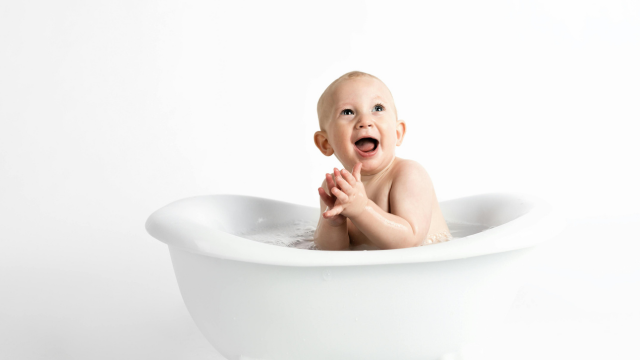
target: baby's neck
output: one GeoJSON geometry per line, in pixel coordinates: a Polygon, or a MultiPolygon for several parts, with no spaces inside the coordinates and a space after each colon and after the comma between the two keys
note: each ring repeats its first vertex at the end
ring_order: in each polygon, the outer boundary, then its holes
{"type": "Polygon", "coordinates": [[[386,166],[381,170],[376,173],[372,174],[366,174],[368,175],[361,174],[361,180],[363,184],[366,184],[372,181],[374,181],[385,175],[392,166],[394,164],[396,157],[394,156],[387,166],[386,166]]]}

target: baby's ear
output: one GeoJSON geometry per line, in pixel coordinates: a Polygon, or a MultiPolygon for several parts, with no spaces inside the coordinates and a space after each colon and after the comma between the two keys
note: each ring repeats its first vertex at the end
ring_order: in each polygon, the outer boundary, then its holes
{"type": "Polygon", "coordinates": [[[330,144],[329,144],[326,132],[322,131],[317,131],[314,135],[314,141],[319,150],[326,156],[331,156],[334,152],[330,144]]]}
{"type": "Polygon", "coordinates": [[[406,132],[406,124],[404,120],[398,120],[396,124],[396,131],[397,139],[396,146],[400,146],[403,140],[404,136],[406,132]]]}

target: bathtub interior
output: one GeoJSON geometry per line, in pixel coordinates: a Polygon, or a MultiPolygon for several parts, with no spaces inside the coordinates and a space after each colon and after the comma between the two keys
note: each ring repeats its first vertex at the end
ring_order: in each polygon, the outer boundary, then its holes
{"type": "Polygon", "coordinates": [[[492,228],[506,224],[531,212],[536,205],[536,201],[523,196],[518,196],[511,194],[487,194],[449,200],[440,203],[441,209],[446,222],[451,222],[473,224],[477,224],[492,228]]]}
{"type": "Polygon", "coordinates": [[[532,246],[553,237],[563,226],[563,222],[545,201],[521,194],[498,193],[472,196],[439,202],[446,221],[451,222],[482,225],[491,229],[452,241],[415,248],[374,251],[314,251],[276,246],[243,238],[237,235],[260,224],[276,226],[298,220],[317,222],[320,214],[319,208],[256,197],[237,195],[213,195],[192,197],[176,201],[154,212],[147,220],[146,228],[151,235],[169,245],[200,254],[228,259],[278,265],[308,266],[381,264],[447,260],[500,252],[532,246]]]}
{"type": "MultiPolygon", "coordinates": [[[[230,234],[237,234],[253,227],[257,224],[278,226],[290,222],[294,219],[313,220],[318,221],[321,209],[262,198],[236,195],[212,195],[210,196],[187,198],[170,204],[165,210],[175,219],[193,223],[230,234]]],[[[491,196],[476,196],[444,201],[440,203],[443,215],[448,223],[452,222],[482,225],[488,227],[495,227],[505,224],[530,212],[534,206],[534,202],[523,198],[502,194],[495,194],[491,196]]]]}
{"type": "Polygon", "coordinates": [[[189,198],[172,204],[173,216],[178,216],[185,221],[192,221],[206,227],[230,234],[237,234],[258,224],[267,225],[278,225],[288,223],[293,219],[318,220],[319,214],[319,209],[278,201],[263,198],[237,195],[212,195],[212,196],[189,198]]]}

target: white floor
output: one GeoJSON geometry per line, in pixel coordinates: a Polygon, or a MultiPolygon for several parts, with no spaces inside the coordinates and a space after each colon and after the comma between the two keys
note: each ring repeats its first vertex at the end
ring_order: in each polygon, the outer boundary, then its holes
{"type": "MultiPolygon", "coordinates": [[[[166,246],[147,235],[142,226],[121,233],[105,230],[97,235],[95,229],[56,223],[43,223],[37,228],[29,228],[24,224],[4,224],[14,239],[42,239],[25,241],[4,241],[0,262],[0,359],[223,359],[198,331],[182,302],[174,276],[166,246]]],[[[470,345],[464,352],[464,359],[619,359],[638,358],[640,353],[633,344],[639,338],[640,270],[637,264],[640,216],[612,219],[573,219],[561,237],[538,248],[540,259],[533,277],[523,287],[501,332],[489,335],[484,342],[470,345]]]]}

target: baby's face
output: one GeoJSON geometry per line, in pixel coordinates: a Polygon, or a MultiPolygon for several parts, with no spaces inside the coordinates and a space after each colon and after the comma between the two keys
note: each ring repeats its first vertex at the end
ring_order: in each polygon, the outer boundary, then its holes
{"type": "Polygon", "coordinates": [[[347,170],[351,171],[357,162],[362,162],[363,166],[361,171],[362,175],[376,174],[388,166],[393,160],[395,156],[395,147],[401,143],[404,132],[404,121],[397,119],[393,99],[387,87],[380,81],[366,76],[340,81],[329,95],[326,105],[322,110],[322,119],[328,142],[335,155],[347,170]]]}

